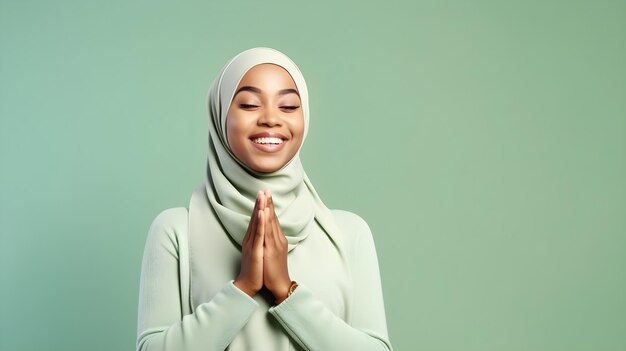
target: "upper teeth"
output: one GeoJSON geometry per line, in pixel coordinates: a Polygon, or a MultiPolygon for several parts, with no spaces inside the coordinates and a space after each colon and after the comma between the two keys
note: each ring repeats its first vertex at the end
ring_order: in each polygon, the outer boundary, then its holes
{"type": "Polygon", "coordinates": [[[283,140],[279,138],[269,137],[264,137],[260,138],[257,138],[253,139],[253,142],[263,144],[273,143],[274,144],[282,144],[283,142],[283,140]]]}

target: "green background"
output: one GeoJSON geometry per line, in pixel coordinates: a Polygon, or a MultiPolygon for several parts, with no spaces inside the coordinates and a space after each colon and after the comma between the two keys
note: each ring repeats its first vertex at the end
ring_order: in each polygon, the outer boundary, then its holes
{"type": "Polygon", "coordinates": [[[205,165],[207,123],[204,103],[208,86],[227,60],[239,52],[255,46],[271,46],[289,55],[300,66],[310,88],[311,128],[301,156],[306,170],[327,205],[361,214],[371,226],[378,251],[390,337],[396,350],[626,350],[626,3],[622,1],[409,1],[398,2],[200,1],[0,1],[0,295],[0,350],[134,350],[139,276],[144,243],[151,220],[167,207],[187,206],[191,192],[201,181],[205,165]]]}

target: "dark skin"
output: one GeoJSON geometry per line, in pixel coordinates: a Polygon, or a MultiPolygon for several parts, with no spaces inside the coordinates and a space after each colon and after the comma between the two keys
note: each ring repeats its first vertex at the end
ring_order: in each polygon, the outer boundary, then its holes
{"type": "MultiPolygon", "coordinates": [[[[297,91],[297,87],[288,72],[282,67],[272,64],[260,64],[250,69],[244,76],[236,89],[246,86],[255,88],[259,91],[243,91],[236,95],[231,103],[227,117],[227,132],[229,144],[236,157],[252,169],[261,172],[272,172],[280,168],[294,156],[302,143],[304,127],[304,119],[299,96],[296,92],[284,92],[288,90],[297,91]],[[252,145],[251,136],[261,132],[274,132],[284,136],[284,147],[279,151],[264,151],[252,145]]],[[[240,272],[233,284],[251,297],[255,295],[265,286],[274,296],[277,305],[286,298],[292,281],[288,269],[288,243],[282,231],[274,206],[270,190],[259,190],[248,227],[242,243],[242,258],[240,272]]]]}
{"type": "Polygon", "coordinates": [[[240,273],[234,283],[238,288],[252,297],[265,286],[274,296],[277,304],[281,303],[287,296],[291,281],[288,270],[287,257],[288,249],[287,240],[282,232],[274,207],[270,190],[258,192],[248,229],[244,237],[242,245],[242,261],[240,273]]]}

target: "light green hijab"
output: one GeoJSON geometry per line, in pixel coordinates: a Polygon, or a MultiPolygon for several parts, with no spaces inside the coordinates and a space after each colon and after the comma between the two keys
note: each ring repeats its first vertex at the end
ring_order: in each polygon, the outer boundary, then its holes
{"type": "Polygon", "coordinates": [[[274,63],[286,69],[293,79],[299,92],[304,116],[304,128],[303,143],[307,134],[309,122],[308,92],[304,78],[296,65],[284,54],[274,49],[263,47],[258,47],[243,51],[230,60],[223,68],[210,87],[208,97],[209,130],[207,166],[205,180],[192,195],[189,207],[190,250],[192,259],[202,255],[200,243],[206,244],[211,241],[206,237],[226,235],[235,243],[239,251],[250,219],[258,190],[271,189],[275,208],[282,230],[288,241],[288,250],[292,251],[313,232],[317,222],[341,253],[343,247],[336,223],[330,211],[321,200],[306,174],[299,158],[300,149],[292,159],[279,170],[269,173],[263,173],[252,170],[234,156],[226,139],[226,117],[236,88],[247,71],[254,66],[263,63],[274,63]]]}

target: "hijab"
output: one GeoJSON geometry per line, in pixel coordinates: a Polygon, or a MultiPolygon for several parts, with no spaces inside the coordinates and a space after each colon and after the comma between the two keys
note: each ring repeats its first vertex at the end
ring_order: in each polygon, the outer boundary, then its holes
{"type": "Polygon", "coordinates": [[[291,160],[278,170],[268,173],[264,173],[253,170],[235,157],[227,141],[226,135],[226,117],[237,86],[247,71],[258,64],[271,63],[281,66],[290,74],[295,83],[300,96],[304,119],[303,145],[308,131],[309,117],[308,90],[303,76],[293,61],[283,53],[274,49],[265,47],[257,47],[240,52],[224,66],[211,85],[208,94],[208,154],[206,171],[204,181],[192,194],[189,205],[189,245],[192,270],[192,281],[208,275],[211,268],[204,264],[193,264],[194,257],[200,258],[207,255],[203,251],[210,245],[212,238],[227,237],[241,251],[242,242],[248,226],[258,191],[270,188],[276,213],[282,230],[288,242],[288,252],[292,251],[313,232],[316,225],[320,226],[341,254],[342,244],[337,225],[330,210],[323,203],[304,170],[299,157],[301,146],[291,160]]]}

